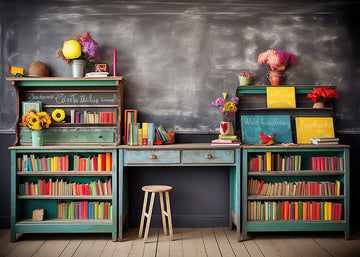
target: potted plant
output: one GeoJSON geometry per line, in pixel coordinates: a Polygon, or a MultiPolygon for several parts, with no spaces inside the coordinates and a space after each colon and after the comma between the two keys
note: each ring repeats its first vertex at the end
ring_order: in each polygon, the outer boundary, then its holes
{"type": "Polygon", "coordinates": [[[238,97],[232,97],[230,101],[226,101],[227,93],[223,93],[223,97],[220,97],[216,99],[217,100],[212,102],[212,106],[216,106],[219,110],[222,116],[222,120],[220,126],[220,134],[223,135],[234,135],[234,132],[231,120],[234,118],[237,110],[237,105],[239,100],[238,97]]]}
{"type": "Polygon", "coordinates": [[[100,55],[98,49],[98,43],[94,40],[92,38],[89,32],[88,32],[81,36],[77,34],[71,36],[71,39],[65,40],[62,49],[58,49],[56,53],[58,58],[62,58],[66,64],[72,66],[73,77],[83,77],[84,71],[84,67],[90,67],[91,63],[95,62],[95,61],[100,59],[100,55]]]}
{"type": "Polygon", "coordinates": [[[48,113],[44,112],[39,112],[35,113],[33,109],[30,109],[28,113],[24,114],[22,117],[22,125],[28,129],[31,130],[32,138],[32,146],[42,146],[44,141],[44,138],[43,129],[49,128],[49,127],[51,123],[51,119],[48,113]]]}
{"type": "Polygon", "coordinates": [[[307,98],[311,98],[311,99],[314,103],[313,108],[324,108],[324,103],[331,101],[333,99],[337,99],[339,96],[336,90],[332,89],[328,86],[322,86],[324,87],[313,88],[313,90],[312,92],[307,94],[306,97],[307,98]]]}
{"type": "Polygon", "coordinates": [[[239,83],[240,81],[240,86],[250,85],[252,82],[252,80],[254,77],[255,76],[254,73],[248,72],[243,72],[239,74],[238,73],[239,83]]]}
{"type": "Polygon", "coordinates": [[[292,66],[296,64],[298,62],[297,61],[294,54],[290,54],[285,51],[279,51],[271,50],[271,49],[261,53],[258,57],[258,63],[260,64],[264,64],[268,72],[271,84],[272,85],[281,85],[283,78],[283,73],[286,67],[291,64],[292,66]]]}

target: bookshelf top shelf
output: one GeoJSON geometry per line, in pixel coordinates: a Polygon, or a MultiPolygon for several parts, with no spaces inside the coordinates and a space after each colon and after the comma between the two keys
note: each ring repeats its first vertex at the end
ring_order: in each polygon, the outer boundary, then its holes
{"type": "Polygon", "coordinates": [[[115,76],[117,77],[111,76],[107,76],[109,77],[95,77],[89,78],[83,77],[79,78],[67,77],[7,77],[6,80],[13,81],[87,81],[98,80],[96,81],[103,80],[108,80],[112,81],[125,80],[123,76],[115,76]]]}
{"type": "Polygon", "coordinates": [[[344,196],[343,195],[339,196],[272,196],[254,195],[249,195],[248,198],[248,200],[309,200],[340,200],[344,199],[344,196]]]}
{"type": "Polygon", "coordinates": [[[91,223],[92,225],[101,224],[111,224],[112,222],[112,220],[106,219],[48,219],[41,221],[34,221],[31,219],[24,219],[26,220],[22,220],[15,223],[18,224],[42,224],[48,224],[55,223],[53,224],[64,223],[75,223],[77,224],[82,223],[91,223]]]}
{"type": "Polygon", "coordinates": [[[332,175],[330,176],[339,175],[343,175],[346,173],[342,171],[330,171],[332,172],[326,171],[318,171],[304,170],[302,171],[268,171],[252,172],[248,172],[248,176],[327,176],[332,175]]]}
{"type": "Polygon", "coordinates": [[[68,195],[29,195],[25,196],[18,196],[17,199],[21,199],[24,200],[29,199],[27,200],[34,199],[42,200],[47,199],[62,199],[81,200],[112,200],[113,196],[111,195],[102,195],[98,196],[86,195],[66,196],[68,195]]]}
{"type": "Polygon", "coordinates": [[[112,176],[112,172],[96,171],[58,171],[54,172],[50,171],[40,171],[38,172],[30,171],[28,172],[17,172],[17,175],[20,176],[66,176],[112,176]]]}
{"type": "MultiPolygon", "coordinates": [[[[257,86],[253,85],[255,86],[238,86],[237,89],[236,93],[239,94],[266,94],[266,88],[269,87],[274,87],[270,85],[261,85],[257,86]]],[[[310,93],[313,89],[315,87],[322,87],[319,85],[283,85],[275,87],[295,87],[295,93],[298,94],[305,94],[310,93]]],[[[336,87],[332,87],[330,88],[334,88],[336,87]]]]}
{"type": "Polygon", "coordinates": [[[244,149],[264,149],[264,151],[270,151],[273,149],[327,149],[346,148],[350,148],[350,145],[346,145],[340,144],[336,145],[332,144],[316,145],[312,144],[278,144],[267,146],[269,145],[261,145],[249,144],[245,144],[241,146],[244,149]]]}

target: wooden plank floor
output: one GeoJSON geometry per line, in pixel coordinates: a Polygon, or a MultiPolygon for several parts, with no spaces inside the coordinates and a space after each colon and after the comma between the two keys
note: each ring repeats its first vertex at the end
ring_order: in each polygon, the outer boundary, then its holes
{"type": "Polygon", "coordinates": [[[111,234],[21,234],[16,243],[9,243],[10,229],[0,230],[0,256],[19,256],[23,257],[30,256],[46,257],[59,256],[76,256],[95,257],[100,256],[141,257],[154,256],[189,257],[202,256],[206,257],[263,256],[275,257],[280,256],[286,257],[297,256],[319,256],[360,257],[360,230],[352,231],[351,240],[344,240],[343,233],[259,233],[253,234],[250,240],[238,243],[236,239],[236,231],[225,228],[174,228],[174,241],[169,241],[169,236],[164,236],[162,230],[157,228],[151,228],[149,234],[148,241],[145,245],[142,239],[137,238],[138,228],[129,230],[124,236],[124,242],[111,242],[111,234]]]}

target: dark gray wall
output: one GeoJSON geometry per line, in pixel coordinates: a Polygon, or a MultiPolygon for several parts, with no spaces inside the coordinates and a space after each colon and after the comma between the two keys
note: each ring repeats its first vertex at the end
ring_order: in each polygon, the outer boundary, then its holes
{"type": "MultiPolygon", "coordinates": [[[[296,54],[299,63],[287,70],[287,84],[329,85],[336,86],[340,96],[336,102],[335,125],[337,134],[344,143],[352,144],[352,207],[359,201],[359,190],[354,183],[360,178],[356,171],[360,167],[355,160],[357,156],[360,130],[359,88],[360,70],[358,59],[360,55],[359,10],[359,4],[345,1],[207,1],[87,1],[83,0],[25,1],[0,1],[1,20],[0,27],[0,131],[7,134],[0,134],[0,147],[2,159],[1,174],[2,206],[9,206],[9,155],[7,148],[12,142],[15,117],[15,92],[9,82],[5,81],[7,65],[14,65],[26,68],[34,61],[41,60],[48,65],[52,76],[71,77],[70,68],[57,58],[55,52],[69,35],[89,31],[100,46],[101,63],[108,63],[112,71],[112,49],[118,49],[118,74],[125,76],[125,108],[138,108],[140,120],[164,124],[168,128],[196,133],[212,131],[217,128],[220,117],[217,110],[209,105],[224,91],[234,95],[238,81],[236,74],[243,71],[256,72],[255,84],[268,84],[264,67],[256,63],[258,54],[270,48],[287,51],[296,54]]],[[[208,141],[215,135],[199,136],[178,136],[178,141],[208,141]]],[[[229,178],[226,172],[211,173],[211,180],[225,181],[229,178]]],[[[1,208],[0,215],[5,221],[9,214],[8,208],[1,208]]],[[[213,201],[220,201],[226,192],[225,186],[213,201]]],[[[202,174],[195,172],[191,179],[202,182],[202,174]]],[[[203,207],[204,213],[212,207],[204,203],[203,207]]],[[[221,215],[227,215],[227,208],[222,208],[221,215]]],[[[167,179],[171,180],[173,175],[169,174],[167,179]]],[[[182,182],[176,186],[181,189],[182,182]]],[[[175,207],[174,212],[181,211],[175,207]]]]}

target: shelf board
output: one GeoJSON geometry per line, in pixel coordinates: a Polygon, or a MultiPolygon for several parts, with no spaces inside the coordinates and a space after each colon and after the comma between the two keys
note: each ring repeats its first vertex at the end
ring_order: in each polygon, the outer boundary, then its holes
{"type": "Polygon", "coordinates": [[[17,172],[17,175],[20,176],[112,176],[112,172],[96,171],[39,171],[33,172],[35,171],[31,171],[27,172],[17,172]]]}
{"type": "Polygon", "coordinates": [[[343,175],[346,173],[343,171],[318,171],[304,170],[302,171],[266,171],[252,172],[248,172],[248,176],[328,176],[339,175],[343,175]]]}
{"type": "Polygon", "coordinates": [[[256,201],[263,200],[342,200],[346,198],[343,195],[339,196],[276,196],[250,195],[252,196],[248,196],[248,200],[258,200],[256,201]]]}
{"type": "Polygon", "coordinates": [[[306,107],[288,108],[265,108],[267,107],[261,108],[249,108],[251,107],[243,108],[239,107],[238,110],[241,111],[255,111],[272,110],[270,111],[277,110],[312,110],[316,111],[327,110],[333,110],[333,107],[317,108],[310,107],[306,107]]]}
{"type": "Polygon", "coordinates": [[[31,219],[24,219],[26,220],[17,221],[16,224],[32,224],[30,225],[36,224],[40,224],[59,223],[66,223],[64,224],[75,223],[77,224],[82,223],[91,223],[96,225],[97,224],[111,224],[112,222],[112,220],[106,219],[48,219],[41,221],[34,221],[31,219]]]}
{"type": "Polygon", "coordinates": [[[79,200],[112,200],[113,196],[111,195],[94,196],[88,195],[78,195],[74,196],[58,195],[30,195],[28,196],[17,196],[17,199],[22,200],[43,200],[50,199],[48,200],[59,199],[79,200]]]}
{"type": "MultiPolygon", "coordinates": [[[[68,123],[64,122],[66,123],[53,123],[49,126],[52,127],[72,127],[81,126],[86,127],[97,126],[104,127],[113,126],[117,126],[117,123],[68,123]]],[[[22,127],[23,127],[23,123],[19,123],[19,126],[22,127]]]]}

